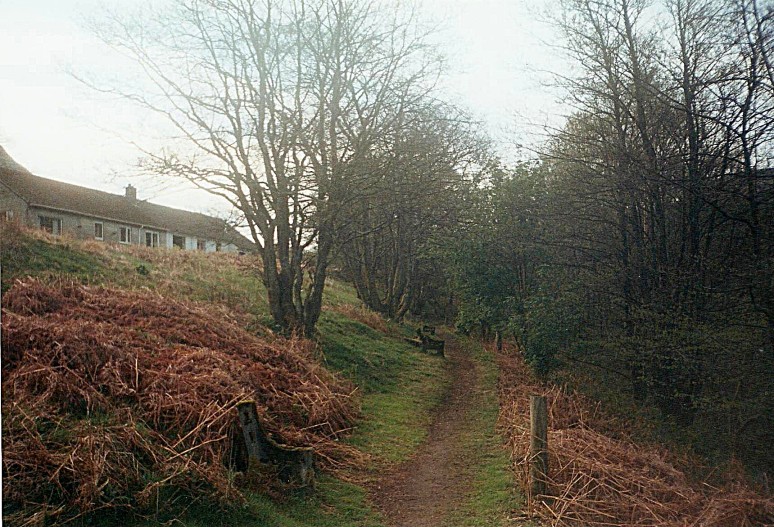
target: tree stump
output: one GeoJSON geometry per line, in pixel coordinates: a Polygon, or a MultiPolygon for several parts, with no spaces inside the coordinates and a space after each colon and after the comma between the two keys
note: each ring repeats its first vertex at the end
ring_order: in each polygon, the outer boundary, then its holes
{"type": "Polygon", "coordinates": [[[445,341],[433,337],[429,335],[424,333],[423,328],[418,328],[417,331],[418,338],[421,344],[422,351],[426,351],[430,350],[437,351],[440,356],[445,356],[444,349],[445,351],[445,341]]]}
{"type": "Polygon", "coordinates": [[[314,462],[313,449],[309,447],[293,447],[279,444],[264,432],[259,421],[255,401],[243,401],[237,405],[238,415],[247,456],[247,472],[259,466],[269,464],[277,466],[280,481],[304,487],[312,486],[314,479],[314,462]]]}

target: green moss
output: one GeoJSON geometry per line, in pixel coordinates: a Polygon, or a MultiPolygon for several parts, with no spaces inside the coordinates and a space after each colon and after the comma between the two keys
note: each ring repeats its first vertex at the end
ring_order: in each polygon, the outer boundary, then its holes
{"type": "Polygon", "coordinates": [[[361,303],[353,286],[338,279],[328,278],[326,281],[326,286],[323,293],[323,300],[325,305],[333,307],[340,305],[358,305],[361,303]]]}
{"type": "Polygon", "coordinates": [[[398,462],[407,458],[426,437],[432,411],[439,404],[450,383],[443,358],[422,353],[398,338],[390,338],[360,323],[333,312],[326,312],[319,323],[327,367],[342,373],[362,390],[362,406],[364,418],[351,440],[353,444],[387,462],[398,462]]]}
{"type": "Polygon", "coordinates": [[[343,482],[327,476],[318,479],[314,494],[305,497],[300,495],[290,496],[282,502],[274,501],[263,495],[248,492],[244,505],[230,508],[221,508],[204,503],[191,504],[184,516],[176,517],[164,511],[136,526],[151,527],[173,524],[188,527],[335,527],[382,527],[380,517],[368,504],[365,490],[359,486],[343,482]]]}

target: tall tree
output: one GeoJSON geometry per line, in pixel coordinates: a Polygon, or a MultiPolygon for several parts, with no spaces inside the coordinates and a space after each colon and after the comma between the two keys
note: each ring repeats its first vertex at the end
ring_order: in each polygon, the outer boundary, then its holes
{"type": "Polygon", "coordinates": [[[223,198],[240,211],[263,259],[263,277],[274,322],[286,331],[312,335],[320,313],[324,285],[335,236],[335,225],[354,166],[371,154],[381,136],[402,126],[400,117],[430,90],[441,66],[411,14],[389,13],[370,0],[176,0],[167,11],[129,21],[115,17],[99,29],[100,36],[136,61],[157,90],[152,94],[132,92],[119,88],[112,90],[166,117],[183,139],[159,152],[149,152],[144,165],[149,173],[181,178],[223,198]]]}

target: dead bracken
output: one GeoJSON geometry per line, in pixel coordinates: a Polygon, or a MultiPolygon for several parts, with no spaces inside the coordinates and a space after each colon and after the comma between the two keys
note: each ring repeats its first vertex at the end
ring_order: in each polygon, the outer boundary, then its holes
{"type": "Polygon", "coordinates": [[[637,444],[592,402],[579,394],[565,391],[555,386],[547,387],[537,381],[515,349],[499,354],[501,411],[500,425],[506,433],[520,484],[526,490],[529,486],[529,395],[534,394],[546,395],[549,411],[549,448],[548,498],[544,500],[530,497],[529,509],[549,525],[557,527],[596,526],[622,527],[637,526],[662,527],[761,527],[774,525],[774,499],[755,491],[738,475],[729,475],[730,480],[723,488],[692,482],[674,460],[675,456],[662,446],[637,444]]]}
{"type": "Polygon", "coordinates": [[[66,516],[110,507],[133,507],[157,499],[160,487],[183,489],[192,497],[203,496],[223,502],[237,501],[242,497],[229,472],[237,402],[255,400],[262,425],[277,442],[292,446],[311,446],[322,469],[334,469],[345,464],[345,447],[336,440],[350,428],[359,413],[351,385],[322,368],[313,357],[313,344],[302,339],[260,338],[244,330],[222,310],[167,299],[151,292],[134,292],[62,282],[51,284],[31,279],[17,282],[3,297],[2,328],[2,378],[4,513],[16,507],[16,514],[29,516],[35,510],[66,516]]]}

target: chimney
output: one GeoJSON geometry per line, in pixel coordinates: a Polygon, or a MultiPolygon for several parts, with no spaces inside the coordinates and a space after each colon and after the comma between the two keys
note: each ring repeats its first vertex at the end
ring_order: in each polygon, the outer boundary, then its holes
{"type": "Polygon", "coordinates": [[[125,197],[130,199],[132,200],[136,200],[137,198],[137,192],[136,188],[132,185],[128,184],[125,190],[125,197]]]}

